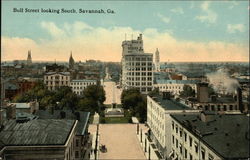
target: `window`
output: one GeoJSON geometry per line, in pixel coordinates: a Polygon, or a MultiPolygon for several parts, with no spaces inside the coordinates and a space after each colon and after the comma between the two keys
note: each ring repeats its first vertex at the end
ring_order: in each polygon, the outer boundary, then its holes
{"type": "Polygon", "coordinates": [[[224,111],[228,110],[227,109],[226,105],[223,106],[224,111]]]}
{"type": "Polygon", "coordinates": [[[182,137],[182,130],[180,128],[179,134],[180,132],[180,137],[182,137]]]}
{"type": "Polygon", "coordinates": [[[198,143],[197,142],[193,142],[195,143],[195,152],[198,153],[198,143]]]}
{"type": "Polygon", "coordinates": [[[75,151],[75,158],[79,158],[79,151],[75,151]]]}
{"type": "Polygon", "coordinates": [[[209,160],[213,160],[215,158],[213,156],[209,154],[208,159],[209,160]]]}
{"type": "Polygon", "coordinates": [[[178,135],[178,126],[176,124],[176,132],[178,135]]]}
{"type": "Polygon", "coordinates": [[[174,141],[175,139],[173,135],[172,134],[172,142],[174,145],[174,141]]]}
{"type": "Polygon", "coordinates": [[[176,148],[178,148],[178,140],[176,138],[176,148]]]}
{"type": "Polygon", "coordinates": [[[185,143],[187,140],[187,134],[188,133],[184,132],[184,137],[185,143]]]}
{"type": "Polygon", "coordinates": [[[174,122],[172,120],[172,128],[174,131],[174,122]]]}
{"type": "Polygon", "coordinates": [[[230,105],[230,110],[233,110],[233,105],[230,105]]]}
{"type": "Polygon", "coordinates": [[[190,147],[192,147],[192,138],[190,136],[189,139],[190,147]]]}
{"type": "Polygon", "coordinates": [[[193,160],[193,157],[190,153],[189,156],[189,160],[193,160]]]}
{"type": "Polygon", "coordinates": [[[180,144],[179,150],[180,148],[180,152],[182,155],[182,145],[180,144]]]}
{"type": "Polygon", "coordinates": [[[205,152],[204,148],[201,148],[201,158],[204,160],[205,160],[205,152]]]}
{"type": "Polygon", "coordinates": [[[188,149],[184,148],[184,157],[186,160],[187,156],[187,150],[188,149]]]}
{"type": "Polygon", "coordinates": [[[214,105],[211,105],[211,110],[214,111],[215,109],[214,105]]]}
{"type": "Polygon", "coordinates": [[[79,147],[79,139],[76,139],[76,147],[79,147]]]}

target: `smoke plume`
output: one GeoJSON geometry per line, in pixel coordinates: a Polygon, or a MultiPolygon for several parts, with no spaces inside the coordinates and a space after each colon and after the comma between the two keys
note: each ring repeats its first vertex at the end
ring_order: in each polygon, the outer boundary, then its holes
{"type": "Polygon", "coordinates": [[[234,93],[239,85],[238,81],[237,80],[230,77],[227,70],[223,68],[221,69],[220,69],[215,72],[206,74],[206,75],[208,79],[210,84],[216,92],[224,93],[229,94],[230,94],[234,93]]]}

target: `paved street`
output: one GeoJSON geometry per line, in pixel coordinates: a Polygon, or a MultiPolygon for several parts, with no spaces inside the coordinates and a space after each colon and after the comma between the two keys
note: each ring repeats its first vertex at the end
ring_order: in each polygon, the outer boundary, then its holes
{"type": "MultiPolygon", "coordinates": [[[[136,124],[100,124],[100,140],[99,147],[101,144],[106,146],[108,152],[104,153],[100,152],[99,159],[135,159],[137,160],[146,159],[143,152],[139,142],[136,136],[136,124]]],[[[96,126],[94,125],[90,125],[88,130],[92,133],[96,131],[96,126]]],[[[140,127],[146,128],[142,125],[140,127]]]]}
{"type": "Polygon", "coordinates": [[[115,82],[111,81],[105,81],[104,84],[104,88],[106,95],[106,99],[104,103],[105,104],[113,104],[111,103],[121,104],[121,102],[120,97],[122,92],[120,88],[119,90],[116,86],[115,82]]]}

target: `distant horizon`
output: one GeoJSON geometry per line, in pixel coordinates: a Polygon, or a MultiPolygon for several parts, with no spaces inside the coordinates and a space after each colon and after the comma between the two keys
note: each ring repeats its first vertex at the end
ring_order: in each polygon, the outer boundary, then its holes
{"type": "MultiPolygon", "coordinates": [[[[163,62],[159,62],[162,63],[249,63],[249,61],[161,61],[163,62]]],[[[38,62],[42,62],[57,63],[57,62],[60,63],[68,63],[68,61],[58,61],[42,60],[32,60],[32,64],[34,61],[35,63],[38,62]]],[[[90,59],[86,60],[80,61],[85,63],[86,61],[91,60],[103,62],[107,63],[110,62],[119,63],[122,61],[104,61],[96,59],[90,59]]],[[[11,60],[1,61],[1,63],[6,62],[12,62],[17,60],[18,61],[26,61],[26,59],[13,59],[15,60],[11,60]]],[[[75,63],[79,63],[80,62],[75,60],[75,63]]]]}

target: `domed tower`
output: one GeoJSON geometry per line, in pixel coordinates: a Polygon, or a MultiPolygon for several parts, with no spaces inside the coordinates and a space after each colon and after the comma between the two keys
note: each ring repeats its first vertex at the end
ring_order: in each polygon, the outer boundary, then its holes
{"type": "Polygon", "coordinates": [[[69,69],[74,69],[74,66],[75,62],[72,56],[72,50],[71,53],[69,60],[69,69]]]}
{"type": "Polygon", "coordinates": [[[28,54],[27,61],[27,65],[31,65],[32,64],[31,51],[29,49],[28,54]]]}

